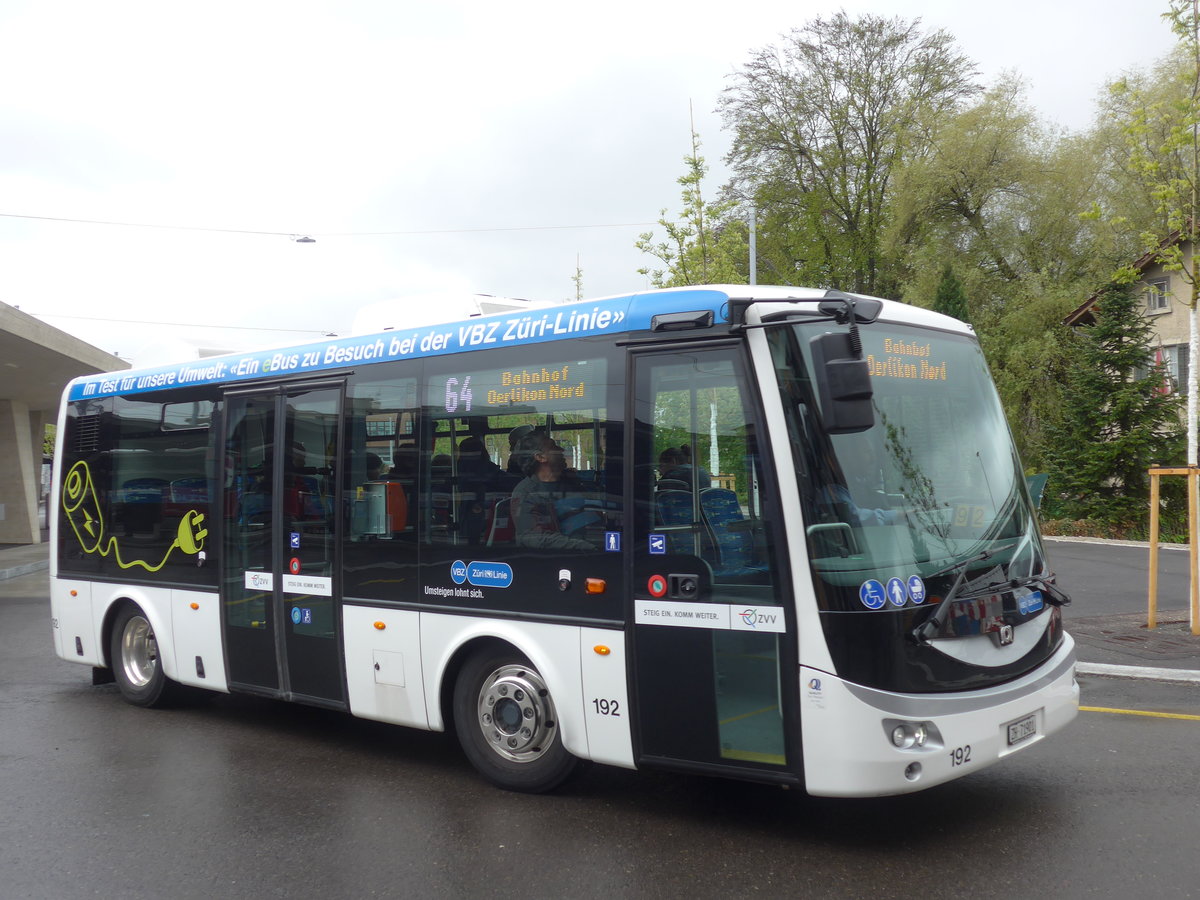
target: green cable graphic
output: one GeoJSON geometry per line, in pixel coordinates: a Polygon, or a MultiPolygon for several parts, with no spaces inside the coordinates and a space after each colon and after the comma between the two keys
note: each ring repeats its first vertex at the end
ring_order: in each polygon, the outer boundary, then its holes
{"type": "Polygon", "coordinates": [[[178,548],[187,554],[194,555],[203,549],[207,529],[204,524],[205,515],[197,510],[188,510],[183,516],[178,526],[176,538],[157,565],[141,560],[124,561],[121,556],[118,539],[110,535],[105,543],[103,516],[87,462],[80,461],[68,471],[63,483],[62,506],[85,554],[98,553],[102,558],[112,554],[118,566],[124,570],[139,566],[152,573],[161,570],[174,550],[178,548]]]}

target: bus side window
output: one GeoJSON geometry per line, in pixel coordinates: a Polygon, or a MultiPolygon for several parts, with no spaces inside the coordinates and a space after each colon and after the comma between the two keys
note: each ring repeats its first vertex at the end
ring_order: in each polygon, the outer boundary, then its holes
{"type": "Polygon", "coordinates": [[[643,496],[651,497],[650,526],[663,535],[666,553],[699,556],[711,570],[714,583],[763,584],[771,582],[760,494],[760,473],[752,421],[735,361],[722,351],[681,361],[680,356],[667,356],[647,367],[647,377],[642,376],[649,408],[639,411],[639,420],[650,425],[650,434],[639,439],[639,454],[648,454],[654,463],[641,462],[637,468],[643,496]]]}

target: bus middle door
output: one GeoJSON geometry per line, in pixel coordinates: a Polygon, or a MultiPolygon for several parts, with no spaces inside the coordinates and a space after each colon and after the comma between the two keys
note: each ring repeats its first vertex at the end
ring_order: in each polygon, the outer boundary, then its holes
{"type": "Polygon", "coordinates": [[[335,564],[340,523],[336,505],[338,428],[342,388],[326,385],[298,385],[228,394],[225,437],[224,551],[222,555],[222,621],[230,687],[326,705],[344,706],[339,607],[335,599],[335,564]]]}

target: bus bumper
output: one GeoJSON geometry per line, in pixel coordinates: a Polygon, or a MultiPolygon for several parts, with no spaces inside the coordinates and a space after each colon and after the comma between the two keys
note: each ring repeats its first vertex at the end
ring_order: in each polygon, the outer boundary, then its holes
{"type": "Polygon", "coordinates": [[[801,666],[801,715],[806,789],[815,796],[848,797],[879,796],[914,792],[970,774],[1036,744],[1066,726],[1078,713],[1079,688],[1075,678],[1075,642],[1066,634],[1060,648],[1045,664],[1016,680],[983,690],[942,694],[895,694],[862,687],[817,670],[801,666]],[[898,747],[891,737],[898,727],[906,738],[898,747]]]}

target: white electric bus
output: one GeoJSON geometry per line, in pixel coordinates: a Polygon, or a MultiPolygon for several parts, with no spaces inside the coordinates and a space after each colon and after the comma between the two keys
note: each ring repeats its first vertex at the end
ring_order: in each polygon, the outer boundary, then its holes
{"type": "Polygon", "coordinates": [[[491,782],[510,790],[549,791],[585,760],[800,785],[816,796],[869,796],[915,791],[974,771],[1036,744],[1076,716],[1075,659],[1018,459],[981,351],[968,325],[925,310],[868,297],[796,288],[722,286],[659,291],[78,379],[67,387],[59,420],[52,516],[52,627],[58,655],[93,667],[94,682],[115,681],[128,701],[150,708],[196,688],[298,701],[423,730],[454,730],[472,764],[491,782]]]}

